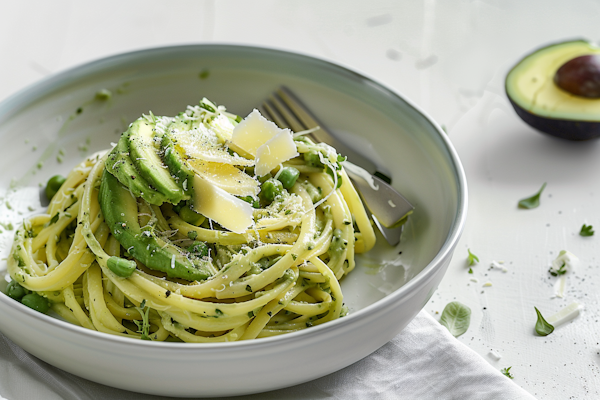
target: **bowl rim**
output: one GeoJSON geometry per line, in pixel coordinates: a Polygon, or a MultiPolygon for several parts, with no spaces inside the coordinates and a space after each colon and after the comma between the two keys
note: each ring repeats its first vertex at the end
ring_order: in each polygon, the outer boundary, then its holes
{"type": "Polygon", "coordinates": [[[129,346],[140,346],[140,349],[197,350],[212,351],[221,349],[236,350],[243,348],[268,346],[296,341],[298,337],[313,337],[324,332],[341,329],[366,315],[380,309],[389,307],[404,297],[408,298],[423,283],[432,278],[436,270],[451,253],[457,244],[466,222],[468,199],[466,176],[458,155],[447,135],[436,121],[409,99],[382,83],[366,74],[337,61],[330,60],[324,57],[274,47],[219,43],[203,43],[160,46],[118,53],[79,64],[43,78],[28,85],[0,101],[0,120],[24,106],[32,103],[34,99],[48,94],[66,84],[101,71],[107,66],[125,64],[141,57],[156,57],[165,52],[199,52],[209,49],[234,52],[239,51],[265,52],[280,57],[306,59],[310,62],[327,66],[368,82],[386,95],[405,104],[429,123],[437,133],[449,158],[452,162],[453,173],[457,182],[457,211],[450,227],[450,231],[440,249],[431,261],[418,273],[402,286],[388,295],[360,310],[349,314],[345,317],[303,330],[255,340],[227,342],[201,343],[189,343],[144,341],[104,333],[87,329],[36,311],[12,299],[0,291],[0,301],[10,307],[21,307],[21,312],[32,318],[51,324],[57,328],[100,340],[110,340],[129,346]]]}

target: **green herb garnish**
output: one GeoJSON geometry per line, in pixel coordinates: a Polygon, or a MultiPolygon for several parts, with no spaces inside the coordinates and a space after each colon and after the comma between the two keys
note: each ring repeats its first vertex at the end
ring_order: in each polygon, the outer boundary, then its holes
{"type": "Polygon", "coordinates": [[[530,209],[537,208],[538,207],[540,202],[539,203],[540,196],[545,188],[546,187],[546,183],[544,183],[539,191],[531,197],[525,198],[519,201],[518,206],[520,208],[526,209],[530,209]]]}
{"type": "Polygon", "coordinates": [[[479,258],[470,251],[470,249],[468,249],[468,257],[467,261],[469,266],[471,266],[479,262],[479,258]]]}
{"type": "Polygon", "coordinates": [[[508,368],[503,368],[501,371],[501,373],[511,379],[514,379],[514,376],[510,373],[510,369],[513,367],[506,367],[508,368]]]}
{"type": "Polygon", "coordinates": [[[149,314],[150,308],[146,306],[146,301],[145,299],[141,302],[140,307],[136,307],[142,317],[142,321],[134,320],[133,322],[137,325],[138,329],[137,333],[141,333],[141,340],[151,340],[149,334],[150,329],[149,314]]]}
{"type": "Polygon", "coordinates": [[[202,81],[203,80],[209,77],[210,73],[210,71],[206,69],[204,69],[199,73],[199,77],[202,81]]]}
{"type": "Polygon", "coordinates": [[[566,269],[566,264],[564,261],[563,263],[558,270],[554,270],[551,268],[549,269],[549,273],[553,276],[558,276],[566,274],[567,270],[566,269]]]}
{"type": "Polygon", "coordinates": [[[543,317],[540,311],[535,307],[534,307],[537,314],[537,321],[535,326],[535,330],[538,335],[542,336],[546,336],[550,334],[554,331],[554,326],[548,323],[543,317]]]}
{"type": "Polygon", "coordinates": [[[592,236],[594,235],[594,231],[592,226],[590,225],[583,224],[579,233],[581,237],[582,236],[586,237],[588,236],[592,236]]]}
{"type": "Polygon", "coordinates": [[[470,324],[471,309],[457,300],[446,305],[443,311],[439,322],[448,329],[453,336],[458,337],[466,332],[470,324]]]}

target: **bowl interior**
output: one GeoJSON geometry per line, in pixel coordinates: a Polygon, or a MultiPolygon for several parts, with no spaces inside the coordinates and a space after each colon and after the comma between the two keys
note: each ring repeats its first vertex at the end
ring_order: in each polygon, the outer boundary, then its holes
{"type": "MultiPolygon", "coordinates": [[[[55,174],[65,174],[87,155],[111,146],[131,121],[150,110],[156,115],[173,115],[204,97],[227,107],[230,112],[245,116],[282,83],[292,89],[330,129],[376,163],[392,177],[394,186],[417,207],[405,228],[400,246],[392,249],[379,235],[376,249],[358,258],[358,266],[342,283],[346,303],[352,312],[365,308],[401,287],[426,267],[451,241],[455,241],[465,201],[461,167],[439,128],[420,113],[409,103],[369,79],[330,63],[294,54],[264,49],[214,45],[198,45],[149,50],[105,59],[52,77],[28,88],[0,104],[0,136],[3,142],[0,160],[0,185],[8,202],[0,207],[0,220],[18,225],[24,216],[41,210],[38,193],[49,177],[55,174]],[[111,91],[111,97],[99,99],[95,94],[104,89],[111,91]]],[[[3,245],[1,257],[6,257],[14,230],[4,228],[0,238],[3,245]]]]}

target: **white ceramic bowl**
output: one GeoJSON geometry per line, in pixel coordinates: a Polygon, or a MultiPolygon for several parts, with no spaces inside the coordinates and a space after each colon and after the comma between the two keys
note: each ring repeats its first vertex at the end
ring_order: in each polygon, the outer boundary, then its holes
{"type": "MultiPolygon", "coordinates": [[[[14,342],[42,360],[81,377],[123,389],[159,395],[182,396],[216,396],[246,394],[280,388],[312,380],[348,366],[375,351],[402,330],[428,301],[444,274],[464,225],[467,203],[466,181],[460,162],[446,135],[428,116],[398,94],[368,78],[327,61],[276,50],[224,45],[194,45],[138,51],[99,60],[44,79],[0,103],[0,153],[1,187],[8,188],[11,183],[27,188],[9,192],[13,210],[0,207],[0,218],[14,218],[15,210],[28,215],[27,204],[35,201],[38,185],[57,173],[66,174],[85,154],[111,146],[128,123],[149,110],[158,115],[171,115],[204,97],[227,106],[230,111],[244,116],[281,84],[287,85],[303,99],[330,128],[374,160],[393,177],[393,185],[417,206],[396,249],[388,246],[380,236],[377,247],[359,259],[357,268],[341,283],[350,316],[293,334],[245,342],[205,344],[162,343],[132,340],[91,331],[36,312],[0,293],[0,330],[14,342]],[[108,101],[94,100],[95,93],[104,88],[114,93],[108,101]]],[[[10,243],[12,232],[4,232],[3,241],[10,243]]]]}

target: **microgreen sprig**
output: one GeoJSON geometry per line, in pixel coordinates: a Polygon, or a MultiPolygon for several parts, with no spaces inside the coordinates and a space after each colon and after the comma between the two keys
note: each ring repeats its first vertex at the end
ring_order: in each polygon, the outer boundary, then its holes
{"type": "Polygon", "coordinates": [[[592,226],[590,225],[583,224],[579,233],[580,236],[588,237],[589,236],[593,236],[595,232],[594,231],[592,226]]]}

